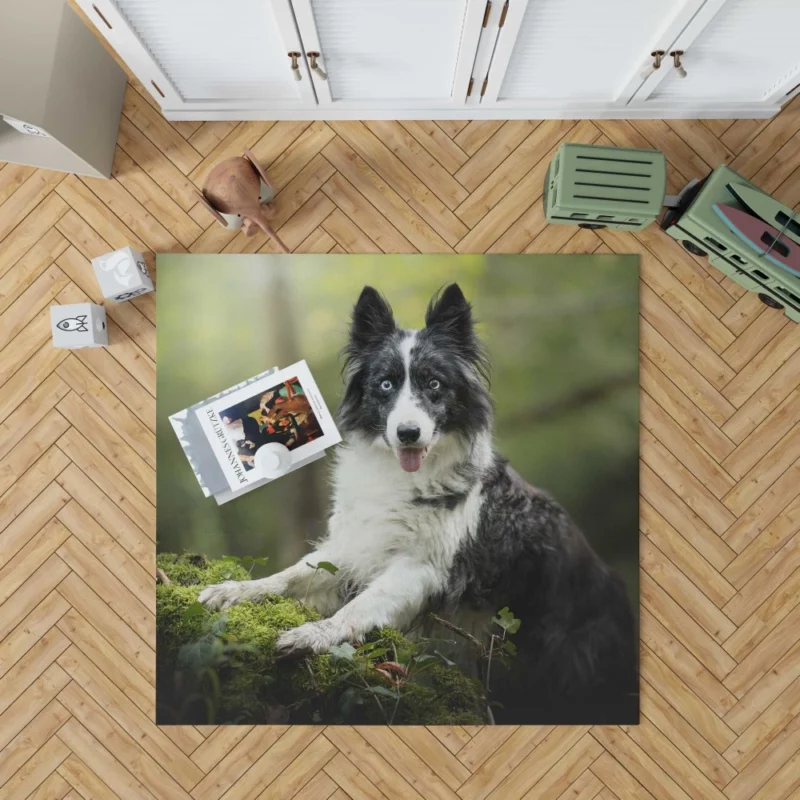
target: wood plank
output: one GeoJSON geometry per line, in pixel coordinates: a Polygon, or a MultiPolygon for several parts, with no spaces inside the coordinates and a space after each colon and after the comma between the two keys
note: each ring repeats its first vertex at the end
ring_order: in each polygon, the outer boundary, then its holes
{"type": "Polygon", "coordinates": [[[8,236],[0,242],[0,275],[4,275],[26,254],[69,209],[68,205],[58,196],[51,194],[31,213],[24,218],[8,236]]]}
{"type": "Polygon", "coordinates": [[[139,746],[157,762],[170,764],[170,773],[177,783],[187,791],[195,786],[202,777],[202,771],[161,731],[154,725],[150,718],[138,709],[107,676],[73,645],[59,659],[59,665],[86,691],[91,691],[92,697],[118,724],[125,731],[138,742],[139,746]]]}
{"type": "MultiPolygon", "coordinates": [[[[66,419],[82,433],[86,438],[90,438],[100,453],[115,465],[131,484],[152,503],[155,501],[155,476],[153,466],[137,455],[135,450],[108,424],[73,392],[71,392],[56,406],[66,419]]],[[[149,460],[153,461],[153,452],[148,452],[149,460]]]]}
{"type": "Polygon", "coordinates": [[[53,702],[56,696],[70,681],[69,676],[56,664],[52,664],[25,687],[24,691],[18,692],[16,699],[7,703],[0,717],[1,724],[0,729],[0,748],[4,750],[26,727],[34,722],[39,714],[53,702]]]}
{"type": "MultiPolygon", "coordinates": [[[[59,576],[58,591],[78,612],[91,621],[100,634],[113,643],[116,650],[152,685],[155,680],[155,654],[151,646],[138,636],[130,626],[111,608],[109,604],[74,572],[69,572],[68,576],[59,576]]],[[[65,566],[59,557],[58,562],[65,566]]]]}
{"type": "MultiPolygon", "coordinates": [[[[126,153],[118,147],[116,151],[112,171],[113,177],[134,199],[147,208],[149,213],[175,237],[184,247],[188,247],[204,230],[126,153]]],[[[129,200],[129,207],[136,209],[129,200]]]]}
{"type": "MultiPolygon", "coordinates": [[[[94,699],[74,681],[59,694],[59,700],[88,733],[101,743],[119,763],[126,766],[132,775],[156,797],[168,800],[189,800],[190,796],[177,782],[162,763],[141,752],[138,742],[133,739],[124,728],[114,721],[94,699]]],[[[69,732],[65,732],[64,738],[69,737],[69,732]]]]}
{"type": "Polygon", "coordinates": [[[0,541],[0,602],[5,602],[26,578],[30,574],[59,547],[69,534],[60,524],[53,520],[54,516],[68,500],[69,496],[58,485],[51,483],[42,493],[38,495],[12,523],[7,526],[0,541]]]}
{"type": "Polygon", "coordinates": [[[378,174],[346,144],[337,138],[323,150],[323,156],[384,216],[421,252],[452,252],[451,248],[403,199],[398,193],[382,180],[378,174]]]}
{"type": "Polygon", "coordinates": [[[82,544],[72,536],[59,548],[58,555],[70,568],[106,602],[113,611],[117,613],[146,644],[153,646],[154,636],[152,621],[153,614],[82,544]]]}
{"type": "Polygon", "coordinates": [[[399,122],[384,120],[366,122],[366,127],[411,170],[411,172],[452,210],[467,198],[469,193],[460,183],[407,132],[399,122]]]}
{"type": "Polygon", "coordinates": [[[23,293],[27,291],[31,286],[64,250],[69,245],[62,235],[55,229],[51,228],[17,263],[15,269],[7,273],[0,281],[0,315],[23,293]]]}
{"type": "Polygon", "coordinates": [[[65,178],[62,173],[42,169],[38,169],[24,181],[21,185],[2,205],[2,217],[0,217],[0,243],[4,240],[22,220],[36,208],[45,198],[65,178]]]}
{"type": "Polygon", "coordinates": [[[123,114],[165,155],[176,165],[181,172],[188,175],[202,160],[200,154],[156,112],[137,90],[129,85],[126,92],[123,107],[123,114]]]}
{"type": "Polygon", "coordinates": [[[399,122],[443,167],[451,173],[455,173],[470,157],[448,136],[436,122],[424,120],[418,121],[407,120],[399,122]]]}
{"type": "Polygon", "coordinates": [[[341,211],[345,214],[385,253],[405,253],[415,251],[413,245],[379,214],[371,210],[361,194],[344,178],[337,174],[323,185],[322,190],[341,211]]]}
{"type": "Polygon", "coordinates": [[[330,123],[333,129],[371,168],[380,173],[385,181],[452,247],[467,233],[466,227],[438,197],[428,190],[404,164],[376,137],[360,123],[348,122],[330,123]]]}

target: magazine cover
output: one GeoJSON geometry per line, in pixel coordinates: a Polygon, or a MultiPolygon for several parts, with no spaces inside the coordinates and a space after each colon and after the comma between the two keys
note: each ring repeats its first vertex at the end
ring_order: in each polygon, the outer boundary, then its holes
{"type": "Polygon", "coordinates": [[[232,491],[243,490],[264,477],[259,467],[258,450],[266,444],[281,444],[291,452],[292,466],[339,442],[341,438],[328,409],[305,361],[301,361],[194,410],[232,491]]]}
{"type": "Polygon", "coordinates": [[[202,400],[169,416],[169,421],[204,495],[208,497],[214,496],[218,500],[224,494],[232,496],[226,479],[217,461],[214,453],[197,416],[194,412],[196,408],[206,405],[214,400],[226,397],[243,387],[249,386],[278,371],[277,366],[272,368],[202,400]]]}

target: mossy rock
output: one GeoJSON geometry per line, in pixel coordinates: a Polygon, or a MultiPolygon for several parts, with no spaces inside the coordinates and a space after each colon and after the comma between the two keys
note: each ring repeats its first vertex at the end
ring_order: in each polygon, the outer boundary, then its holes
{"type": "Polygon", "coordinates": [[[455,724],[483,724],[485,703],[479,683],[454,668],[431,666],[397,690],[378,666],[398,653],[420,652],[420,647],[392,628],[375,631],[350,658],[321,655],[292,660],[275,660],[275,642],[282,631],[319,619],[318,612],[293,599],[272,596],[262,603],[241,603],[222,612],[211,612],[197,602],[201,587],[224,580],[248,580],[250,574],[233,560],[210,560],[195,554],[159,554],[157,563],[172,583],[157,585],[158,720],[160,724],[358,723],[455,724]]]}

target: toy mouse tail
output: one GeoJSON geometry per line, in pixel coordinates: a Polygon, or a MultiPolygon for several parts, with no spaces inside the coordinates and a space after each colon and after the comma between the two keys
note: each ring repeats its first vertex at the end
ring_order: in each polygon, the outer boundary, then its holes
{"type": "Polygon", "coordinates": [[[289,249],[281,239],[263,215],[256,215],[255,220],[259,227],[273,239],[281,251],[286,254],[291,253],[289,249]]]}

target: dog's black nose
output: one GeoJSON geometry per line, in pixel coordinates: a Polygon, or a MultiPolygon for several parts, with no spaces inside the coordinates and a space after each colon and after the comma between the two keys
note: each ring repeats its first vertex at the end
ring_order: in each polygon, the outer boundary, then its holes
{"type": "Polygon", "coordinates": [[[417,442],[421,433],[421,429],[415,425],[403,424],[398,426],[397,431],[397,436],[401,444],[410,445],[417,442]]]}

